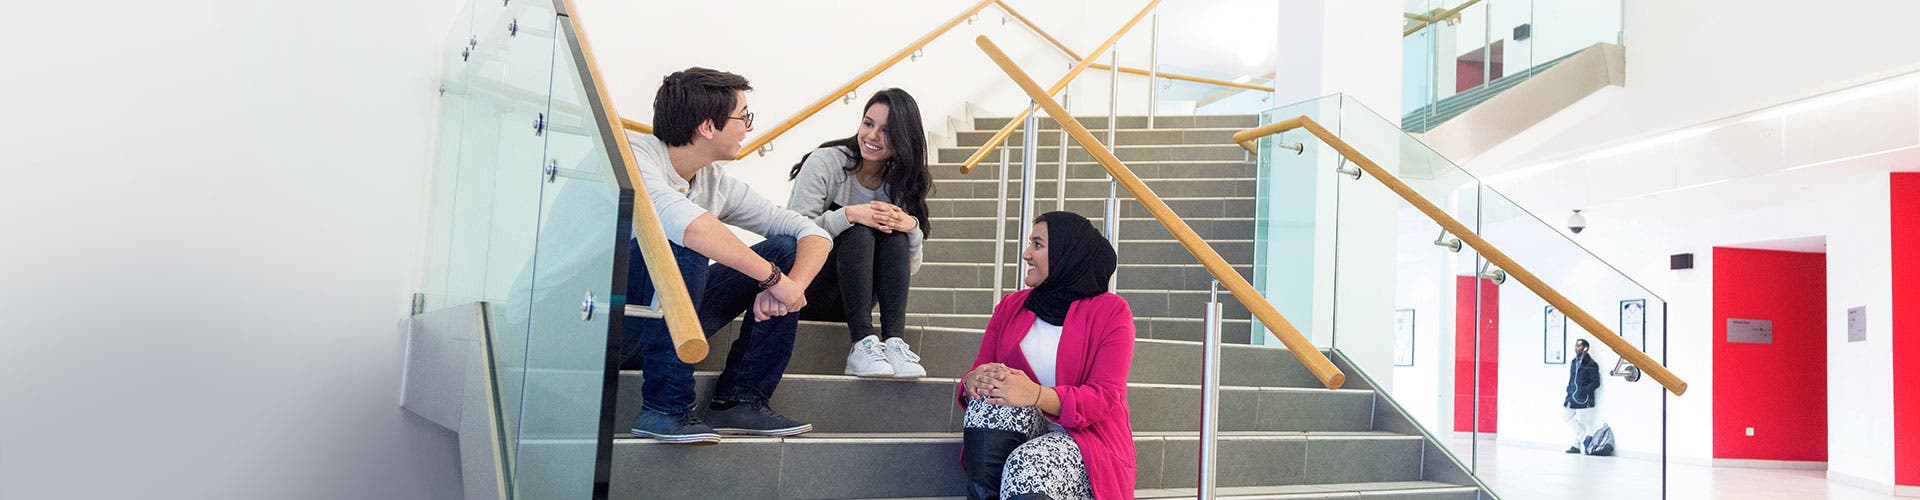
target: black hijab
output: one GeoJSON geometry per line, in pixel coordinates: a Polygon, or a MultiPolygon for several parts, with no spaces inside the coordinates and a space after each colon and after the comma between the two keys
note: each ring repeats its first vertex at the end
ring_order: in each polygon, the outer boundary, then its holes
{"type": "Polygon", "coordinates": [[[1072,212],[1056,211],[1040,215],[1037,223],[1046,223],[1048,231],[1048,276],[1030,292],[1024,303],[1025,308],[1032,311],[1042,320],[1054,325],[1064,326],[1064,319],[1072,302],[1107,292],[1109,282],[1116,269],[1117,261],[1116,254],[1110,242],[1086,218],[1072,212]]]}

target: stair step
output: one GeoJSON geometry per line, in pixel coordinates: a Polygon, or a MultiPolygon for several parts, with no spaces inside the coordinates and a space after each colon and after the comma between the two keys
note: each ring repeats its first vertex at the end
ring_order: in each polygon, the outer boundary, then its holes
{"type": "MultiPolygon", "coordinates": [[[[1162,201],[1180,217],[1220,218],[1225,217],[1251,217],[1255,214],[1256,202],[1254,196],[1198,196],[1194,197],[1162,197],[1162,201]]],[[[993,217],[998,215],[992,199],[965,199],[935,198],[928,200],[929,215],[937,222],[942,217],[993,217]]],[[[1106,200],[1105,196],[1095,197],[1068,198],[1064,210],[1097,217],[1104,213],[1106,200]]],[[[1139,203],[1131,199],[1125,199],[1120,204],[1120,217],[1151,217],[1152,213],[1139,203]]],[[[1042,212],[1056,210],[1056,204],[1048,193],[1045,200],[1036,199],[1035,210],[1042,212]]],[[[1016,197],[1005,200],[1006,214],[1017,216],[1020,212],[1020,200],[1016,197]]]]}
{"type": "MultiPolygon", "coordinates": [[[[1188,217],[1181,219],[1203,239],[1224,238],[1248,239],[1256,234],[1256,221],[1251,217],[1230,217],[1210,218],[1188,217]]],[[[936,233],[931,240],[951,238],[958,239],[982,239],[991,240],[994,236],[993,215],[974,217],[949,217],[934,220],[936,233]]],[[[1173,239],[1164,226],[1155,219],[1147,217],[1121,217],[1119,229],[1122,243],[1132,240],[1169,240],[1173,239]]],[[[1002,219],[1007,239],[1016,240],[1020,238],[1021,224],[1017,213],[1011,213],[1008,217],[1002,219]]],[[[1104,231],[1105,222],[1100,213],[1089,218],[1104,231]]]]}
{"type": "MultiPolygon", "coordinates": [[[[1214,277],[1199,264],[1143,264],[1131,263],[1119,267],[1116,274],[1122,282],[1121,289],[1151,286],[1180,290],[1206,290],[1214,277]]],[[[926,262],[913,277],[912,286],[927,288],[989,288],[993,286],[993,266],[991,262],[976,263],[926,262]]],[[[1019,270],[1014,260],[1010,259],[1002,267],[1002,286],[1011,288],[1020,281],[1019,270]]],[[[1251,265],[1233,266],[1243,278],[1251,279],[1253,275],[1251,265]]],[[[1121,246],[1124,253],[1128,247],[1124,241],[1121,246]]]]}
{"type": "MultiPolygon", "coordinates": [[[[612,498],[885,498],[950,497],[963,494],[964,477],[959,466],[960,442],[959,433],[841,434],[818,432],[789,438],[727,438],[719,445],[695,447],[664,444],[648,439],[619,438],[614,441],[612,498]]],[[[1353,494],[1357,492],[1459,488],[1421,480],[1425,444],[1419,437],[1381,433],[1222,433],[1220,439],[1217,484],[1221,487],[1289,487],[1293,490],[1252,490],[1249,494],[1353,494]],[[1355,483],[1392,483],[1358,487],[1355,483]]],[[[1135,432],[1137,488],[1148,490],[1195,487],[1198,433],[1135,432]]],[[[1164,491],[1155,496],[1178,495],[1178,491],[1164,491]]]]}
{"type": "MultiPolygon", "coordinates": [[[[1259,117],[1255,115],[1185,115],[1183,116],[1158,116],[1153,121],[1154,129],[1204,128],[1251,128],[1259,125],[1259,117]]],[[[996,131],[1010,121],[1012,117],[980,117],[974,119],[974,130],[996,131]]],[[[1146,116],[1119,116],[1116,121],[1122,129],[1136,129],[1147,128],[1148,120],[1146,116]]],[[[1104,130],[1107,125],[1107,116],[1075,116],[1074,120],[1083,126],[1093,130],[1104,130]]],[[[1040,113],[1035,119],[1042,130],[1058,129],[1058,125],[1044,113],[1040,113]]]]}
{"type": "MultiPolygon", "coordinates": [[[[1167,128],[1157,129],[1129,128],[1115,131],[1115,142],[1122,145],[1163,145],[1167,146],[1232,144],[1231,136],[1249,127],[1220,127],[1216,128],[1167,128]]],[[[959,146],[976,149],[987,142],[999,129],[991,129],[957,132],[956,141],[959,146]]],[[[1060,135],[1056,128],[1052,133],[1040,133],[1037,143],[1043,147],[1060,145],[1060,135]]],[[[1016,130],[1005,143],[1017,147],[1023,144],[1024,136],[1023,131],[1016,130]]],[[[1090,130],[1096,138],[1105,144],[1107,131],[1104,126],[1090,130]]],[[[1071,145],[1078,144],[1069,138],[1067,142],[1071,145]]]]}
{"type": "MultiPolygon", "coordinates": [[[[1315,388],[1319,383],[1284,347],[1227,343],[1223,347],[1222,383],[1228,385],[1315,388]]],[[[902,336],[921,357],[930,377],[957,378],[968,369],[978,350],[983,334],[980,329],[962,329],[925,326],[909,314],[909,324],[902,336]]],[[[1140,338],[1135,344],[1135,356],[1130,373],[1130,381],[1143,383],[1198,384],[1201,375],[1193,364],[1201,357],[1199,342],[1140,338]]],[[[802,321],[796,333],[795,348],[785,373],[835,375],[843,373],[845,357],[850,344],[844,323],[835,322],[802,321]]],[[[723,328],[709,339],[709,356],[694,366],[697,371],[716,371],[722,369],[732,343],[737,338],[739,322],[723,328]]]]}
{"type": "MultiPolygon", "coordinates": [[[[1213,178],[1180,178],[1147,180],[1147,184],[1160,197],[1186,197],[1219,196],[1252,197],[1258,194],[1256,180],[1249,177],[1217,177],[1213,178]]],[[[990,176],[970,176],[959,179],[945,179],[936,183],[933,197],[939,199],[968,198],[992,198],[998,196],[997,178],[990,176]]],[[[1069,178],[1067,185],[1069,198],[1106,198],[1109,188],[1108,179],[1102,175],[1097,177],[1069,178]]],[[[1036,176],[1035,189],[1036,195],[1051,200],[1057,195],[1056,178],[1036,176]]],[[[1021,189],[1020,179],[1014,178],[1008,181],[1008,197],[1018,197],[1021,189]]],[[[1117,187],[1116,197],[1124,200],[1133,198],[1124,187],[1117,187]]]]}
{"type": "MultiPolygon", "coordinates": [[[[1158,179],[1189,178],[1254,178],[1257,173],[1257,162],[1246,159],[1221,161],[1125,161],[1127,167],[1137,176],[1149,182],[1158,179]]],[[[994,156],[979,164],[971,173],[960,173],[960,161],[932,163],[928,166],[935,180],[936,194],[942,181],[949,179],[996,179],[998,174],[998,157],[994,156]]],[[[1070,179],[1105,179],[1108,174],[1102,165],[1091,161],[1073,161],[1068,163],[1068,175],[1070,179]]],[[[1039,162],[1035,169],[1037,179],[1051,179],[1057,177],[1057,162],[1039,162]]],[[[1021,176],[1020,163],[1009,161],[1009,181],[1017,181],[1021,176]]]]}
{"type": "MultiPolygon", "coordinates": [[[[1179,145],[1130,145],[1123,143],[1117,147],[1108,149],[1123,162],[1148,161],[1246,161],[1250,156],[1243,147],[1230,143],[1179,145]]],[[[947,147],[937,148],[931,158],[934,163],[962,163],[977,151],[978,146],[970,147],[947,147]]],[[[1036,147],[1035,156],[1037,162],[1059,162],[1059,147],[1036,147]]],[[[1068,149],[1068,162],[1094,162],[1092,155],[1076,145],[1068,149]]],[[[1021,163],[1024,152],[1019,148],[1010,148],[1008,152],[1009,162],[1021,163]]],[[[998,156],[995,152],[989,159],[997,164],[998,156]]]]}
{"type": "MultiPolygon", "coordinates": [[[[990,314],[993,306],[1000,298],[994,297],[992,288],[914,288],[909,297],[908,313],[970,314],[990,314]]],[[[1200,317],[1209,296],[1207,290],[1132,290],[1122,289],[1115,292],[1127,300],[1136,317],[1200,317]]],[[[1245,319],[1251,317],[1249,312],[1229,295],[1222,293],[1224,317],[1245,319]]]]}
{"type": "MultiPolygon", "coordinates": [[[[1199,317],[1154,317],[1135,315],[1136,339],[1147,339],[1192,342],[1200,342],[1204,333],[1202,321],[1199,317]]],[[[908,312],[908,324],[922,325],[930,327],[961,328],[979,331],[985,328],[991,314],[962,314],[918,313],[908,312]]],[[[1248,317],[1236,318],[1223,318],[1222,331],[1223,342],[1227,344],[1251,344],[1251,321],[1248,317]]]]}
{"type": "MultiPolygon", "coordinates": [[[[957,432],[963,410],[955,401],[956,378],[888,379],[866,379],[845,375],[786,374],[771,405],[788,417],[813,424],[818,433],[957,432]]],[[[1235,431],[1372,431],[1374,393],[1369,390],[1280,387],[1222,386],[1220,428],[1235,431]]],[[[1199,429],[1200,386],[1188,384],[1129,383],[1128,398],[1132,425],[1136,431],[1183,431],[1199,429]]],[[[641,409],[641,371],[622,371],[615,425],[629,425],[641,409]]],[[[718,372],[695,372],[697,394],[710,395],[718,372]]]]}

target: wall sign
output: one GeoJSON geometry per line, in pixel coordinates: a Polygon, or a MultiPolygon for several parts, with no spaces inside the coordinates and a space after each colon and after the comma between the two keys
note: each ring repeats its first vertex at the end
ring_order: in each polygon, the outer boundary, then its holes
{"type": "Polygon", "coordinates": [[[1414,366],[1415,329],[1415,319],[1416,315],[1414,309],[1400,309],[1395,311],[1395,322],[1394,366],[1414,366]]]}
{"type": "Polygon", "coordinates": [[[1865,306],[1849,308],[1847,313],[1848,323],[1848,342],[1864,342],[1866,339],[1865,306]]]}
{"type": "Polygon", "coordinates": [[[1567,317],[1551,305],[1545,306],[1544,349],[1543,359],[1546,364],[1565,364],[1567,355],[1567,317]]]}
{"type": "Polygon", "coordinates": [[[1643,352],[1647,352],[1646,323],[1646,299],[1633,299],[1620,301],[1619,322],[1619,334],[1643,352]]]}
{"type": "Polygon", "coordinates": [[[1733,318],[1727,318],[1727,342],[1734,343],[1772,344],[1773,329],[1771,320],[1733,318]]]}

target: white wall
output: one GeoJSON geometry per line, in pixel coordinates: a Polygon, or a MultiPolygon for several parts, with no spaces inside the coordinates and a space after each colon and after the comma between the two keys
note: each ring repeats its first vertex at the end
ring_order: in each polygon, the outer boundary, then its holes
{"type": "MultiPolygon", "coordinates": [[[[1538,156],[1586,150],[1658,132],[1668,131],[1920,69],[1920,45],[1908,43],[1907,26],[1902,20],[1920,16],[1920,3],[1846,0],[1813,8],[1781,0],[1750,1],[1709,0],[1690,2],[1628,2],[1625,22],[1626,70],[1627,80],[1622,99],[1608,106],[1608,116],[1555,139],[1539,149],[1538,156]]],[[[1504,161],[1483,165],[1476,159],[1475,172],[1499,172],[1504,161]]]]}
{"type": "Polygon", "coordinates": [[[441,46],[460,5],[450,0],[277,3],[225,1],[187,4],[110,0],[10,4],[0,96],[9,112],[0,132],[0,263],[0,448],[0,498],[454,498],[458,490],[451,466],[429,460],[451,456],[443,437],[396,406],[404,320],[419,261],[424,183],[429,157],[441,46]]]}
{"type": "MultiPolygon", "coordinates": [[[[1886,171],[1920,168],[1920,75],[1920,48],[1906,41],[1903,20],[1920,13],[1920,4],[1848,1],[1811,10],[1784,2],[1710,2],[1629,2],[1625,18],[1628,84],[1618,91],[1597,93],[1467,165],[1493,185],[1557,225],[1571,208],[1584,208],[1595,229],[1575,239],[1670,301],[1671,366],[1692,383],[1692,393],[1672,401],[1674,452],[1679,457],[1711,457],[1711,385],[1711,246],[1825,235],[1829,246],[1829,333],[1841,335],[1846,307],[1867,305],[1870,319],[1890,303],[1887,279],[1886,171]],[[1667,271],[1666,254],[1694,252],[1699,269],[1667,271]]],[[[1892,445],[1874,434],[1891,420],[1890,355],[1886,325],[1870,322],[1868,343],[1836,342],[1829,351],[1829,402],[1832,414],[1828,448],[1831,472],[1886,484],[1892,482],[1892,445]]]]}
{"type": "MultiPolygon", "coordinates": [[[[1890,297],[1887,179],[1884,172],[1851,164],[1797,171],[1777,187],[1732,183],[1688,193],[1690,202],[1674,197],[1597,206],[1603,216],[1574,240],[1668,302],[1666,365],[1691,384],[1686,396],[1667,399],[1669,449],[1674,461],[1697,462],[1712,458],[1712,248],[1824,235],[1828,251],[1828,315],[1829,470],[1886,484],[1892,481],[1892,447],[1883,437],[1891,425],[1891,326],[1886,318],[1890,297]],[[1869,310],[1868,342],[1851,344],[1844,341],[1846,308],[1865,305],[1869,310]],[[1668,270],[1667,254],[1694,253],[1695,269],[1668,270]]],[[[1501,289],[1500,440],[1555,445],[1567,440],[1557,406],[1566,378],[1566,365],[1544,365],[1540,360],[1543,302],[1513,281],[1501,289]]],[[[1613,308],[1619,300],[1645,297],[1641,289],[1549,237],[1548,228],[1532,220],[1509,220],[1484,226],[1481,233],[1520,262],[1571,262],[1570,267],[1536,266],[1530,268],[1610,327],[1618,328],[1613,308]]],[[[1657,453],[1659,399],[1651,378],[1634,384],[1608,376],[1601,395],[1602,420],[1615,426],[1623,453],[1657,453]]],[[[1435,324],[1451,302],[1428,300],[1434,279],[1403,271],[1434,265],[1415,248],[1402,252],[1401,307],[1419,307],[1422,331],[1446,333],[1451,326],[1435,324]]],[[[1396,396],[1418,414],[1433,411],[1444,414],[1446,399],[1434,410],[1419,409],[1418,396],[1448,377],[1436,367],[1420,367],[1450,339],[1423,333],[1415,368],[1397,368],[1396,396]]],[[[1658,303],[1650,301],[1648,330],[1649,352],[1659,359],[1662,336],[1658,303]]],[[[1595,341],[1595,358],[1606,371],[1618,357],[1595,341]]],[[[1568,326],[1571,338],[1585,336],[1577,325],[1568,326]]]]}

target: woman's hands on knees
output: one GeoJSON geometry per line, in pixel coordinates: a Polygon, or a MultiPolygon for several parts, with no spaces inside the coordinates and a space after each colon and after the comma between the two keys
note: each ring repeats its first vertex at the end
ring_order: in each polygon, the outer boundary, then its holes
{"type": "Polygon", "coordinates": [[[970,371],[962,377],[963,393],[968,400],[982,400],[988,398],[988,391],[992,389],[992,384],[997,381],[1000,373],[1011,369],[1000,363],[987,363],[979,366],[970,371]]]}
{"type": "Polygon", "coordinates": [[[1011,368],[1001,363],[988,363],[977,367],[962,377],[963,392],[970,400],[982,400],[1003,406],[1022,407],[1032,407],[1038,404],[1044,389],[1041,385],[1029,378],[1024,371],[1011,368]]]}
{"type": "Polygon", "coordinates": [[[987,398],[990,402],[1004,406],[1031,407],[1038,406],[1043,388],[1036,382],[1027,377],[1024,371],[1009,369],[1003,369],[990,376],[987,398]]]}
{"type": "Polygon", "coordinates": [[[844,214],[850,222],[870,227],[888,233],[910,231],[918,226],[918,220],[897,206],[889,203],[878,201],[872,201],[865,204],[849,206],[844,208],[844,214]]]}

